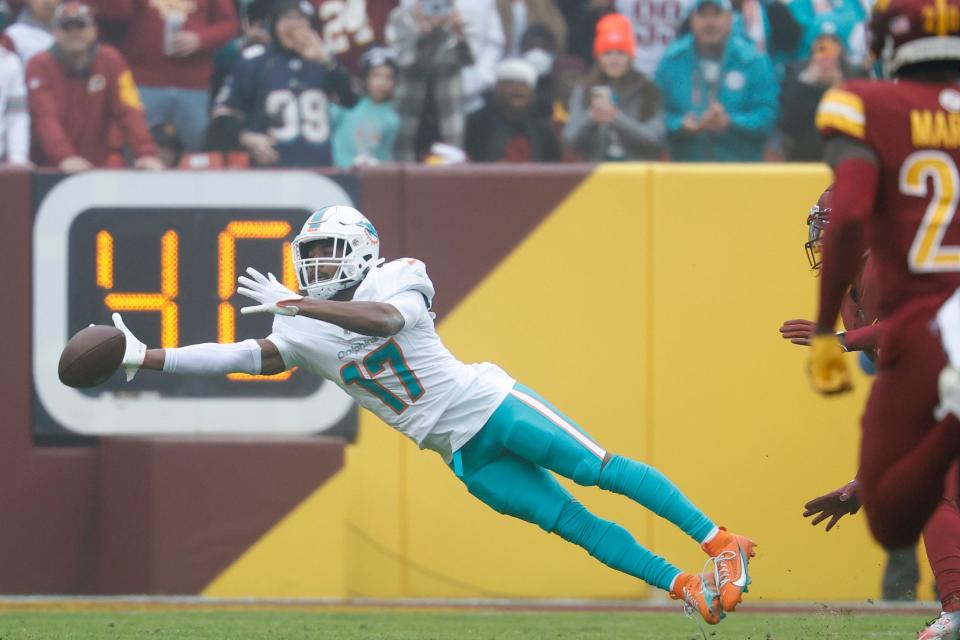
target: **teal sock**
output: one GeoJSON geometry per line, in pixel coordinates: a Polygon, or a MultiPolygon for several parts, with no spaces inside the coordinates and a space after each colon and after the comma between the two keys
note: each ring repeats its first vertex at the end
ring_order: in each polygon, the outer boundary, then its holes
{"type": "Polygon", "coordinates": [[[571,500],[562,510],[556,526],[552,530],[565,539],[583,548],[592,556],[611,567],[667,591],[680,570],[661,557],[654,554],[639,544],[628,531],[618,524],[600,518],[591,513],[579,502],[571,500]]]}
{"type": "Polygon", "coordinates": [[[646,464],[614,454],[601,471],[598,486],[606,490],[627,496],[675,525],[700,544],[715,528],[714,523],[701,511],[665,476],[656,469],[646,464]]]}

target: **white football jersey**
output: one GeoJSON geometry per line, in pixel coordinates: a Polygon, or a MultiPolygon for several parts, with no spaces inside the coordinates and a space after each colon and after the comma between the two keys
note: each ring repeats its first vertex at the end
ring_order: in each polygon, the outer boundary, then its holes
{"type": "Polygon", "coordinates": [[[336,383],[362,406],[424,448],[439,452],[446,461],[478,432],[510,391],[516,382],[500,368],[488,363],[466,365],[456,359],[444,346],[436,332],[432,313],[428,311],[435,291],[424,264],[418,260],[403,258],[372,269],[357,288],[353,300],[383,302],[395,305],[406,320],[400,333],[388,338],[366,336],[348,331],[332,324],[301,316],[276,316],[269,340],[277,346],[287,368],[301,367],[336,383]]]}

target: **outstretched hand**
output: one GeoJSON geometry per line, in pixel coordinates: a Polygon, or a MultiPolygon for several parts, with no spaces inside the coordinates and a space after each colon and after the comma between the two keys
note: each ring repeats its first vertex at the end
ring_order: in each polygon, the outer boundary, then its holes
{"type": "Polygon", "coordinates": [[[241,314],[247,314],[268,312],[280,315],[295,316],[299,311],[299,307],[294,303],[303,300],[302,296],[289,289],[277,280],[271,272],[266,276],[249,266],[246,271],[250,277],[241,276],[237,279],[241,286],[237,288],[237,293],[253,300],[259,304],[241,308],[241,314]]]}
{"type": "Polygon", "coordinates": [[[826,526],[826,531],[831,530],[843,516],[856,514],[862,506],[858,494],[858,480],[853,480],[837,490],[811,500],[804,505],[805,510],[803,514],[804,517],[813,517],[811,524],[815,526],[830,517],[830,519],[826,526]]]}
{"type": "Polygon", "coordinates": [[[811,338],[815,332],[816,327],[816,323],[812,321],[803,319],[792,319],[784,321],[779,330],[783,339],[788,339],[791,343],[799,345],[809,346],[811,338]]]}

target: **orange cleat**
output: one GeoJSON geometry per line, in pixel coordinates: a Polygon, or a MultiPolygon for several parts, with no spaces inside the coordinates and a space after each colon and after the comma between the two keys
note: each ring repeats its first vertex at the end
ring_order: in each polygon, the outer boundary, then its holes
{"type": "Polygon", "coordinates": [[[720,603],[723,611],[734,611],[736,607],[742,600],[742,594],[748,591],[748,587],[751,582],[748,570],[749,559],[756,555],[755,548],[758,544],[746,537],[730,533],[722,526],[719,533],[710,541],[702,545],[703,550],[714,559],[720,603]]]}
{"type": "Polygon", "coordinates": [[[695,611],[709,624],[714,625],[719,623],[724,616],[720,606],[718,593],[712,585],[713,576],[703,577],[705,576],[682,573],[678,576],[670,592],[670,598],[680,600],[684,603],[684,610],[687,615],[693,615],[695,611]]]}

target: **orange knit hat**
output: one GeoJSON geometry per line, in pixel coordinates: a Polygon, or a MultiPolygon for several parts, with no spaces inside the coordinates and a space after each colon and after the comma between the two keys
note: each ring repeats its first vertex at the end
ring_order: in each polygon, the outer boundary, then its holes
{"type": "Polygon", "coordinates": [[[635,40],[631,23],[625,15],[615,13],[604,16],[598,21],[594,46],[594,57],[598,58],[608,51],[621,51],[632,57],[635,55],[635,40]]]}

